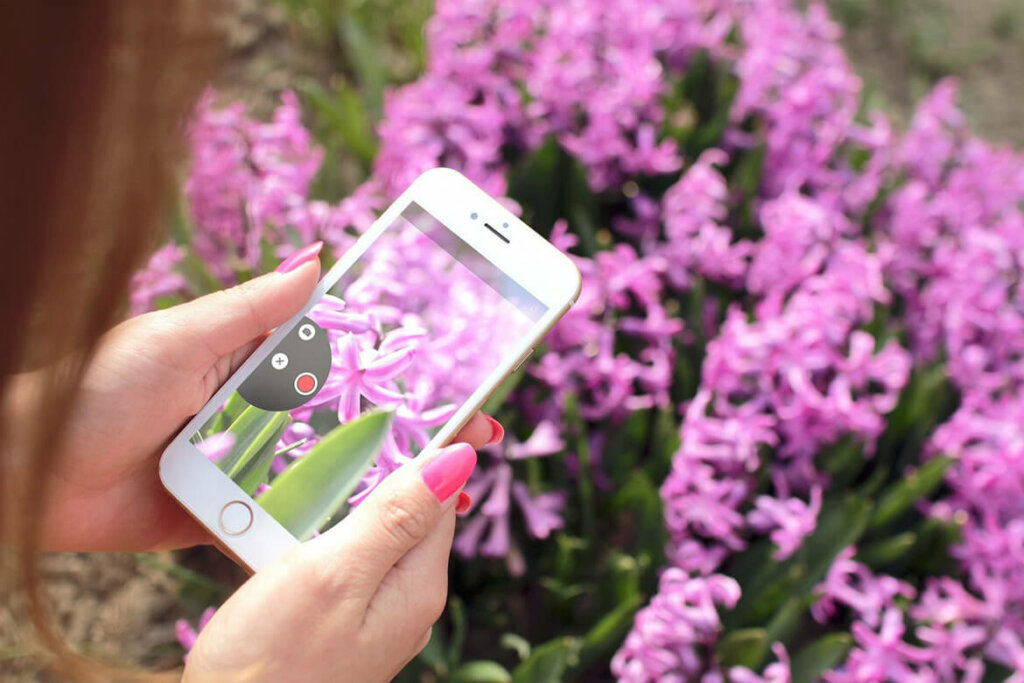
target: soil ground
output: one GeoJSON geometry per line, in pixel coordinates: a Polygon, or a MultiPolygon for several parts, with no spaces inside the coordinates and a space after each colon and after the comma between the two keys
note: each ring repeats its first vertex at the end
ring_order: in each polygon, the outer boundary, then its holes
{"type": "Polygon", "coordinates": [[[961,103],[974,130],[990,140],[1024,146],[1024,3],[1019,0],[826,0],[833,13],[846,27],[848,52],[869,93],[877,94],[877,104],[892,114],[898,126],[907,124],[916,104],[938,78],[954,75],[961,82],[961,103]]]}

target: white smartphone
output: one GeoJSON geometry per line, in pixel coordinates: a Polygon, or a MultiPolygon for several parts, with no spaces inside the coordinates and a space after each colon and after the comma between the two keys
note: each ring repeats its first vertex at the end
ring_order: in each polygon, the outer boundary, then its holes
{"type": "Polygon", "coordinates": [[[222,549],[250,571],[258,571],[289,548],[336,522],[392,469],[410,457],[446,445],[500,384],[528,357],[537,343],[578,298],[582,278],[572,261],[487,194],[454,170],[436,168],[421,175],[341,257],[319,284],[307,306],[269,336],[168,446],[160,459],[160,477],[167,490],[213,535],[222,549]]]}

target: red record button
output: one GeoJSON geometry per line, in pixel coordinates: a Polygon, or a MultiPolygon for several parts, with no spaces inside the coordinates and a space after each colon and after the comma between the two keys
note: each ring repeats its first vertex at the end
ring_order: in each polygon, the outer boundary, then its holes
{"type": "Polygon", "coordinates": [[[302,373],[296,377],[294,386],[296,391],[301,395],[305,396],[311,394],[316,390],[318,382],[315,376],[310,373],[302,373]]]}

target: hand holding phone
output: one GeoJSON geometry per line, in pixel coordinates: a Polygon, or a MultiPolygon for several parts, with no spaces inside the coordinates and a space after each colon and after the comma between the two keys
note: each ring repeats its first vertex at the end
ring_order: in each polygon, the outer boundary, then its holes
{"type": "Polygon", "coordinates": [[[167,448],[161,461],[161,477],[168,490],[244,565],[255,571],[339,519],[365,499],[388,474],[419,453],[432,453],[448,442],[572,304],[579,292],[580,276],[571,261],[487,195],[453,171],[439,169],[422,175],[344,255],[325,277],[302,312],[272,334],[167,448]]]}
{"type": "MultiPolygon", "coordinates": [[[[57,464],[58,470],[49,480],[39,534],[40,547],[47,550],[137,552],[181,547],[211,542],[210,534],[168,495],[159,482],[157,460],[167,443],[240,365],[271,330],[287,322],[308,300],[320,277],[319,263],[315,257],[290,273],[272,273],[177,306],[128,319],[104,334],[88,364],[78,393],[66,416],[67,431],[57,464]]],[[[30,397],[39,381],[36,372],[20,376],[14,393],[30,397]]],[[[16,413],[20,404],[30,406],[32,401],[12,400],[12,425],[33,424],[16,413]]],[[[18,470],[13,470],[5,481],[12,495],[29,489],[17,483],[18,470]]]]}
{"type": "Polygon", "coordinates": [[[377,492],[334,527],[313,540],[292,548],[276,561],[253,576],[212,617],[189,654],[183,680],[235,680],[243,672],[252,680],[389,681],[426,645],[432,628],[446,605],[447,572],[455,521],[453,489],[436,486],[441,481],[455,486],[468,473],[482,440],[456,444],[402,468],[383,482],[377,492]]]}

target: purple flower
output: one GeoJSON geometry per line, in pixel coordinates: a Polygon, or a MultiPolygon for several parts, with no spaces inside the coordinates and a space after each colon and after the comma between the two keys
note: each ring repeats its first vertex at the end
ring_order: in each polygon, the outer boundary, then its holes
{"type": "Polygon", "coordinates": [[[661,576],[658,593],[647,606],[637,614],[633,629],[612,661],[611,668],[618,680],[630,683],[677,682],[704,680],[701,676],[709,673],[709,658],[722,629],[717,607],[733,608],[740,598],[740,587],[731,577],[715,574],[704,577],[692,577],[679,568],[668,568],[661,576]]]}
{"type": "MultiPolygon", "coordinates": [[[[552,405],[563,405],[565,396],[571,392],[580,398],[580,414],[588,420],[621,419],[631,412],[655,406],[668,406],[675,356],[674,341],[682,336],[683,322],[667,312],[661,301],[666,260],[660,257],[641,257],[628,245],[619,245],[615,250],[600,253],[594,260],[574,258],[583,276],[583,289],[578,301],[547,337],[549,352],[532,369],[532,374],[555,390],[552,405]],[[620,336],[642,344],[642,349],[633,355],[615,351],[620,336]],[[640,302],[644,316],[634,314],[635,302],[640,302]]],[[[566,223],[559,223],[551,237],[557,246],[569,249],[575,242],[565,234],[566,223]]],[[[549,413],[557,417],[558,410],[549,413]]]]}
{"type": "Polygon", "coordinates": [[[561,511],[565,504],[566,494],[558,491],[534,492],[523,482],[515,481],[511,462],[530,458],[550,456],[563,450],[564,445],[554,425],[548,422],[541,422],[525,442],[517,442],[509,436],[502,446],[489,448],[492,454],[491,465],[484,467],[478,467],[464,489],[474,502],[470,510],[470,516],[463,524],[454,542],[454,548],[461,556],[469,558],[479,555],[494,558],[505,558],[512,573],[516,575],[525,571],[525,562],[511,535],[510,518],[514,502],[521,512],[524,519],[527,533],[533,538],[544,539],[553,531],[564,527],[561,511]]]}
{"type": "Polygon", "coordinates": [[[852,610],[856,618],[871,628],[878,627],[883,612],[897,605],[896,598],[912,599],[916,594],[912,586],[887,575],[875,576],[868,567],[853,560],[856,550],[851,547],[845,549],[832,564],[824,582],[814,589],[821,595],[812,608],[812,614],[819,623],[824,623],[835,617],[839,604],[844,605],[852,610]]]}
{"type": "Polygon", "coordinates": [[[799,548],[803,541],[816,527],[817,516],[820,511],[822,502],[822,487],[815,486],[811,492],[811,499],[809,504],[798,498],[780,500],[767,496],[759,496],[755,501],[755,509],[746,515],[749,527],[761,533],[770,532],[770,538],[777,548],[773,556],[778,562],[787,559],[799,548]]]}
{"type": "Polygon", "coordinates": [[[729,671],[729,680],[733,683],[792,683],[789,654],[781,643],[772,644],[772,650],[778,661],[768,665],[765,669],[763,676],[759,676],[745,667],[732,667],[729,671]]]}
{"type": "Polygon", "coordinates": [[[200,101],[189,132],[193,155],[191,171],[184,190],[195,226],[193,247],[214,274],[229,283],[235,279],[235,270],[251,270],[259,268],[263,241],[287,242],[286,226],[298,229],[302,244],[327,235],[318,223],[325,222],[330,212],[325,206],[308,203],[309,186],[322,161],[323,152],[312,144],[311,135],[301,124],[297,98],[291,92],[284,95],[271,123],[260,123],[246,117],[244,105],[237,104],[221,109],[214,106],[214,94],[208,91],[200,101]],[[322,220],[310,219],[319,213],[322,220]]]}
{"type": "Polygon", "coordinates": [[[229,452],[235,443],[235,435],[229,432],[220,432],[220,433],[209,435],[200,442],[196,444],[197,449],[213,462],[217,462],[229,452]]]}
{"type": "Polygon", "coordinates": [[[159,299],[185,293],[187,288],[185,277],[174,269],[183,259],[185,255],[184,249],[173,244],[168,244],[153,253],[145,267],[133,275],[131,286],[131,314],[137,315],[153,309],[156,305],[159,299]]]}
{"type": "Polygon", "coordinates": [[[926,664],[932,659],[928,650],[912,646],[903,640],[905,629],[903,614],[898,609],[890,608],[883,611],[880,624],[873,627],[863,622],[853,623],[852,631],[856,644],[842,668],[825,673],[824,680],[830,683],[863,683],[894,680],[907,681],[919,681],[923,683],[938,683],[939,679],[926,664]]]}
{"type": "Polygon", "coordinates": [[[665,242],[658,245],[658,250],[671,265],[667,272],[668,279],[675,288],[688,289],[694,272],[713,280],[734,286],[740,285],[746,274],[752,244],[746,240],[737,240],[731,229],[725,223],[728,213],[727,199],[728,189],[725,179],[717,168],[727,164],[729,157],[722,150],[712,149],[705,152],[666,193],[662,203],[663,220],[665,228],[665,242]]]}
{"type": "Polygon", "coordinates": [[[194,629],[188,621],[180,619],[175,622],[175,629],[178,642],[185,651],[185,659],[187,659],[188,652],[193,648],[200,632],[204,629],[207,624],[212,618],[216,610],[214,607],[209,607],[202,612],[195,628],[194,629]]]}

